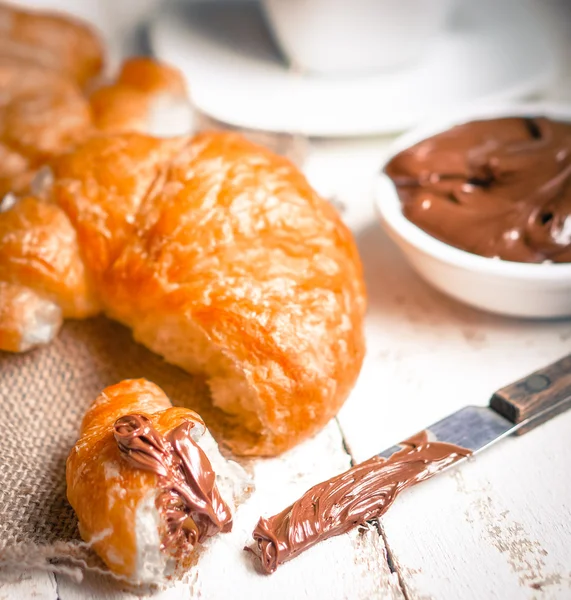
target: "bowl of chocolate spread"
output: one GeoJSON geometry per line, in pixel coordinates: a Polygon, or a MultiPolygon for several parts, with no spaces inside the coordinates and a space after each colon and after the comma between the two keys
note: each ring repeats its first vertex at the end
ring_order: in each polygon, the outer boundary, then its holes
{"type": "Polygon", "coordinates": [[[571,316],[571,107],[540,104],[496,109],[455,116],[410,132],[397,141],[379,177],[376,193],[376,208],[383,226],[422,277],[437,288],[455,298],[484,310],[518,317],[547,318],[571,316]]]}

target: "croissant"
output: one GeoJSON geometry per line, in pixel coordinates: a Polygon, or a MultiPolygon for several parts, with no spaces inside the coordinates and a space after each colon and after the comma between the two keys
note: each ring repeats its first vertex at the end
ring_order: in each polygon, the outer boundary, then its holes
{"type": "Polygon", "coordinates": [[[156,135],[178,135],[189,132],[191,112],[183,77],[176,69],[148,58],[135,58],[125,62],[117,79],[103,86],[99,84],[103,63],[103,45],[97,34],[86,25],[71,17],[47,13],[25,11],[0,3],[0,108],[0,197],[11,191],[20,194],[28,191],[35,175],[40,168],[81,141],[102,131],[134,131],[156,135]],[[85,86],[92,90],[90,97],[86,96],[85,86]]]}
{"type": "MultiPolygon", "coordinates": [[[[357,379],[364,353],[363,322],[365,307],[365,292],[359,256],[352,237],[332,206],[314,192],[301,173],[288,161],[231,133],[204,133],[192,138],[158,139],[136,134],[99,136],[53,162],[53,179],[47,182],[42,197],[25,198],[0,215],[0,281],[23,286],[60,307],[62,318],[81,318],[100,311],[132,328],[135,339],[184,370],[207,375],[216,417],[216,425],[228,447],[238,454],[276,455],[315,433],[335,415],[357,379]]],[[[10,317],[28,313],[7,310],[7,322],[0,323],[0,339],[5,350],[14,350],[14,332],[20,333],[20,351],[30,347],[40,336],[43,343],[55,335],[59,322],[54,315],[42,338],[37,332],[37,319],[14,322],[10,317]]]]}
{"type": "Polygon", "coordinates": [[[75,82],[60,73],[0,56],[0,87],[2,91],[0,98],[0,198],[10,191],[20,194],[28,192],[39,169],[79,143],[102,132],[119,132],[134,131],[163,136],[187,133],[191,122],[191,108],[182,75],[175,69],[149,58],[136,58],[126,61],[117,80],[99,88],[88,99],[75,82]]]}
{"type": "MultiPolygon", "coordinates": [[[[64,75],[55,71],[0,56],[0,160],[0,198],[10,191],[21,192],[27,188],[37,170],[47,162],[84,138],[86,133],[92,126],[92,118],[89,103],[76,83],[64,75]]],[[[0,6],[0,20],[2,11],[0,6]]]]}
{"type": "Polygon", "coordinates": [[[95,129],[104,132],[121,132],[130,131],[166,137],[188,133],[191,120],[191,110],[184,78],[178,70],[158,61],[143,57],[136,57],[125,61],[115,82],[97,89],[89,98],[95,129]]]}
{"type": "Polygon", "coordinates": [[[76,232],[66,214],[56,205],[29,196],[16,201],[13,196],[7,196],[0,204],[0,349],[14,352],[25,351],[37,345],[49,342],[56,335],[63,318],[82,318],[96,314],[101,309],[80,255],[76,232]]]}
{"type": "Polygon", "coordinates": [[[99,37],[89,26],[77,19],[55,13],[20,9],[10,4],[0,3],[0,58],[6,59],[55,72],[60,75],[83,87],[91,83],[101,72],[104,62],[104,52],[102,43],[99,37]]]}
{"type": "Polygon", "coordinates": [[[223,459],[199,416],[187,408],[174,408],[162,390],[151,382],[140,379],[123,381],[104,390],[88,410],[82,422],[80,437],[70,453],[66,464],[67,496],[78,517],[81,536],[91,545],[113,573],[137,584],[151,584],[165,579],[193,563],[201,546],[214,535],[230,531],[232,527],[232,503],[239,500],[247,486],[247,478],[240,467],[223,459]]]}

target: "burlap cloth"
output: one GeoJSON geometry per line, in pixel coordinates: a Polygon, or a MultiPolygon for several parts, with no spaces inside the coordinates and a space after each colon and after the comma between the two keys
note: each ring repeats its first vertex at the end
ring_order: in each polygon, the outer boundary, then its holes
{"type": "Polygon", "coordinates": [[[49,346],[20,355],[0,354],[0,567],[15,569],[41,568],[81,576],[81,569],[101,569],[103,565],[86,545],[81,543],[74,513],[66,499],[65,462],[70,449],[76,441],[81,420],[86,409],[104,387],[126,378],[144,377],[158,384],[176,404],[183,404],[201,411],[207,421],[208,390],[203,381],[167,364],[160,358],[133,341],[127,329],[103,317],[81,322],[67,322],[56,340],[49,346]]]}

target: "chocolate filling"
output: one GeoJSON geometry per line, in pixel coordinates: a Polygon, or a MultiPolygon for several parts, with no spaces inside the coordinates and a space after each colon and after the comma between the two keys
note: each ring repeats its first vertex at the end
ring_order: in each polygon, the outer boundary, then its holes
{"type": "Polygon", "coordinates": [[[402,448],[387,459],[376,456],[327,481],[314,486],[292,505],[273,517],[260,519],[253,533],[262,567],[265,573],[273,573],[279,565],[289,560],[323,540],[342,534],[359,525],[384,514],[399,493],[411,486],[432,476],[445,468],[470,455],[471,450],[443,442],[429,442],[425,430],[401,444],[402,448]]]}
{"type": "Polygon", "coordinates": [[[399,153],[387,164],[385,171],[396,185],[404,215],[424,231],[448,244],[479,255],[520,262],[571,262],[571,124],[540,118],[506,118],[472,122],[458,126],[427,139],[399,153]]]}
{"type": "Polygon", "coordinates": [[[211,464],[204,452],[192,438],[189,431],[196,425],[190,421],[186,421],[165,435],[160,434],[153,426],[147,417],[137,414],[122,416],[114,425],[114,436],[122,455],[132,466],[155,473],[158,477],[158,493],[156,499],[156,506],[161,516],[161,549],[178,558],[191,550],[195,545],[220,532],[230,531],[232,527],[232,516],[229,508],[220,496],[211,464]]]}

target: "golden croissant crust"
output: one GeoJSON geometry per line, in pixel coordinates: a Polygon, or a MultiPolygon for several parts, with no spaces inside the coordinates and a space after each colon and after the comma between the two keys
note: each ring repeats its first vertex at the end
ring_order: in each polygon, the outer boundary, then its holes
{"type": "MultiPolygon", "coordinates": [[[[69,236],[69,246],[85,270],[77,269],[75,278],[61,274],[61,288],[38,275],[38,284],[20,274],[21,267],[5,266],[0,279],[36,289],[61,306],[66,317],[93,313],[94,300],[106,314],[132,328],[135,339],[187,371],[206,374],[224,441],[235,453],[274,456],[315,433],[336,414],[357,379],[364,353],[363,320],[365,309],[365,292],[361,266],[354,240],[334,209],[314,192],[300,172],[286,160],[231,133],[204,133],[195,137],[161,140],[135,134],[103,136],[92,139],[53,163],[53,180],[43,199],[26,199],[30,203],[46,203],[70,223],[76,236],[69,236]],[[71,289],[75,305],[65,303],[71,289]]],[[[48,256],[47,245],[55,250],[62,238],[55,230],[42,236],[42,242],[27,244],[25,261],[34,267],[34,254],[48,256]]],[[[6,248],[8,233],[0,237],[0,256],[8,257],[19,250],[6,248]]],[[[0,215],[0,230],[13,211],[23,210],[17,206],[0,215]]]]}

